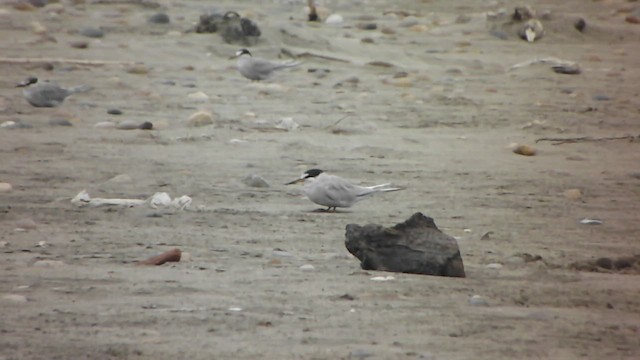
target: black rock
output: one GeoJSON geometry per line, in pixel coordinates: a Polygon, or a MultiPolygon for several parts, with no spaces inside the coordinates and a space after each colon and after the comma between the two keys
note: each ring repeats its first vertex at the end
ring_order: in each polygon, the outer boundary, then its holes
{"type": "Polygon", "coordinates": [[[356,224],[350,224],[346,226],[346,238],[345,245],[348,251],[361,261],[361,267],[366,270],[376,270],[453,277],[465,277],[464,267],[457,242],[454,238],[441,232],[435,224],[433,219],[418,212],[413,215],[406,221],[389,228],[374,224],[370,224],[363,227],[356,224]]]}
{"type": "Polygon", "coordinates": [[[88,27],[81,30],[80,31],[80,35],[87,37],[94,38],[102,38],[104,35],[104,31],[98,28],[88,27]]]}
{"type": "Polygon", "coordinates": [[[242,18],[238,13],[231,11],[224,14],[205,14],[200,16],[199,22],[194,29],[198,33],[220,33],[226,43],[233,44],[241,44],[251,46],[256,44],[261,34],[260,28],[254,22],[246,18],[242,18]]]}
{"type": "Polygon", "coordinates": [[[148,18],[148,22],[150,23],[157,24],[166,24],[170,23],[170,19],[168,15],[164,13],[157,13],[153,15],[152,15],[148,18]]]}
{"type": "Polygon", "coordinates": [[[114,108],[106,110],[108,111],[106,112],[111,115],[121,115],[123,114],[122,110],[114,108]]]}
{"type": "Polygon", "coordinates": [[[71,126],[73,125],[69,120],[65,119],[58,118],[54,118],[49,120],[49,125],[54,126],[71,126]]]}
{"type": "Polygon", "coordinates": [[[140,129],[145,130],[152,130],[153,128],[153,124],[151,122],[145,121],[147,122],[143,122],[139,127],[140,129]]]}
{"type": "Polygon", "coordinates": [[[583,32],[586,27],[586,21],[582,18],[577,19],[574,24],[574,28],[581,32],[583,32]]]}

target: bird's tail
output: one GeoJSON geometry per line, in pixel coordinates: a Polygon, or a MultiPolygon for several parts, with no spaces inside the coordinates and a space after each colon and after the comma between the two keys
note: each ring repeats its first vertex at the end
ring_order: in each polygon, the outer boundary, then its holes
{"type": "Polygon", "coordinates": [[[391,185],[390,183],[386,183],[384,184],[376,185],[368,187],[367,188],[373,191],[380,192],[387,192],[403,190],[405,188],[397,187],[390,187],[391,185]]]}
{"type": "Polygon", "coordinates": [[[299,66],[301,63],[302,62],[294,61],[290,61],[292,62],[287,62],[283,63],[278,66],[278,69],[290,68],[299,66]]]}
{"type": "Polygon", "coordinates": [[[69,91],[70,94],[76,93],[87,92],[92,90],[93,88],[92,86],[88,85],[78,85],[80,86],[71,87],[66,90],[69,91]]]}
{"type": "Polygon", "coordinates": [[[381,185],[367,186],[364,187],[365,191],[361,192],[358,196],[358,197],[362,197],[373,194],[381,192],[386,192],[393,191],[404,190],[404,188],[396,187],[391,187],[390,188],[391,184],[379,184],[381,185]]]}

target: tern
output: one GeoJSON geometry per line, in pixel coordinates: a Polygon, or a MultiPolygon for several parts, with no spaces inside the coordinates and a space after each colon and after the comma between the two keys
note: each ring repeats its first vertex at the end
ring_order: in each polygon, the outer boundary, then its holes
{"type": "Polygon", "coordinates": [[[311,201],[317,204],[328,207],[327,211],[335,210],[339,207],[346,208],[350,207],[360,200],[370,195],[382,192],[386,192],[402,190],[402,188],[390,187],[390,183],[372,186],[358,186],[338,176],[330,175],[319,169],[310,169],[304,173],[297,179],[287,183],[285,185],[293,184],[304,181],[303,192],[311,201]]]}
{"type": "Polygon", "coordinates": [[[88,91],[92,89],[89,85],[84,85],[68,88],[64,88],[52,83],[48,83],[33,85],[39,82],[37,77],[28,77],[28,78],[16,85],[16,87],[24,87],[23,95],[28,103],[35,107],[56,107],[62,104],[66,98],[75,93],[88,91]]]}
{"type": "Polygon", "coordinates": [[[237,62],[236,65],[239,72],[245,77],[253,81],[266,80],[276,71],[297,66],[301,64],[297,62],[277,63],[264,59],[253,57],[248,49],[239,49],[231,59],[237,58],[237,62]]]}

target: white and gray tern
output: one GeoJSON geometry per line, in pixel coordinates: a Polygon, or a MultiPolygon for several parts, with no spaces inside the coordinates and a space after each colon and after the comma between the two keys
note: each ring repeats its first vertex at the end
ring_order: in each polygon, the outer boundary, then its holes
{"type": "Polygon", "coordinates": [[[389,183],[372,186],[358,186],[340,177],[327,174],[322,170],[318,169],[311,169],[303,173],[299,178],[288,183],[286,185],[292,184],[304,181],[303,192],[311,201],[319,205],[327,206],[329,210],[334,210],[338,207],[346,208],[350,207],[360,200],[370,195],[382,192],[387,192],[401,190],[403,188],[391,187],[389,183]]]}
{"type": "Polygon", "coordinates": [[[16,87],[23,87],[23,95],[28,103],[35,107],[56,107],[62,104],[66,98],[75,93],[90,91],[93,87],[86,85],[82,85],[69,88],[64,88],[52,83],[37,84],[39,79],[35,77],[30,77],[19,83],[16,87]]]}
{"type": "Polygon", "coordinates": [[[297,66],[301,63],[295,62],[277,63],[264,59],[253,57],[248,49],[239,49],[232,58],[237,58],[237,62],[236,65],[239,72],[245,77],[253,81],[266,80],[276,71],[297,66]]]}

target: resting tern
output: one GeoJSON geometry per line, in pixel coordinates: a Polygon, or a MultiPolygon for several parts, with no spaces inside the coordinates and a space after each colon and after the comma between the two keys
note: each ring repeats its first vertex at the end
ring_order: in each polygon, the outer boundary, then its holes
{"type": "Polygon", "coordinates": [[[328,207],[327,211],[334,210],[338,207],[349,208],[358,201],[368,196],[376,193],[403,190],[400,188],[390,187],[390,183],[366,187],[353,184],[346,180],[337,176],[326,174],[323,170],[317,169],[310,169],[304,173],[297,179],[287,183],[285,185],[293,184],[304,181],[303,192],[311,201],[317,204],[328,207]]]}
{"type": "Polygon", "coordinates": [[[92,89],[90,86],[84,85],[68,88],[64,88],[52,83],[47,83],[35,85],[38,81],[38,78],[34,77],[29,77],[15,86],[24,88],[23,93],[24,98],[34,107],[56,107],[62,104],[66,98],[75,93],[88,91],[92,89]]]}
{"type": "Polygon", "coordinates": [[[299,65],[299,62],[277,63],[264,59],[253,57],[248,49],[241,49],[236,52],[236,54],[230,59],[237,58],[237,62],[236,65],[239,72],[245,77],[253,81],[258,81],[268,79],[274,72],[282,69],[294,67],[299,65]]]}

